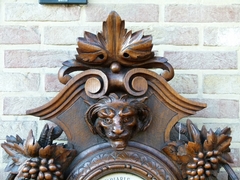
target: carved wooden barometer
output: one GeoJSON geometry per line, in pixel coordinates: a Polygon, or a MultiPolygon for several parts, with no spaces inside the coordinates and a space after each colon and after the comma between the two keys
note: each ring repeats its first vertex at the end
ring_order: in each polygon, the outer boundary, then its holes
{"type": "Polygon", "coordinates": [[[152,48],[152,36],[144,35],[142,31],[133,32],[126,29],[124,23],[116,12],[111,12],[108,17],[103,23],[102,32],[95,35],[89,32],[85,32],[83,37],[78,38],[78,45],[76,59],[65,61],[59,72],[59,81],[66,85],[56,97],[43,106],[27,111],[27,114],[36,116],[44,120],[49,120],[56,124],[53,128],[46,124],[38,140],[35,139],[31,130],[25,140],[18,136],[7,136],[6,142],[1,145],[9,155],[11,160],[6,168],[9,173],[8,179],[24,179],[53,180],[57,179],[78,180],[146,180],[217,179],[219,168],[224,167],[228,174],[230,179],[238,179],[228,164],[232,162],[230,155],[230,128],[219,129],[214,132],[204,126],[200,129],[189,120],[184,124],[177,122],[182,118],[192,115],[206,107],[206,104],[186,99],[173,90],[167,82],[174,77],[174,70],[164,57],[155,57],[152,48]],[[66,144],[53,143],[63,132],[67,135],[67,140],[66,144]],[[150,69],[162,69],[162,74],[158,74],[150,69]]]}

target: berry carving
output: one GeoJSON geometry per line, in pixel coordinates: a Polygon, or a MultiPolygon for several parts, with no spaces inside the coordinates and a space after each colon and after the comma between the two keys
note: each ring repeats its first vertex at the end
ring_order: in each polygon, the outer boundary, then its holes
{"type": "Polygon", "coordinates": [[[52,180],[50,179],[60,180],[64,179],[61,170],[61,165],[59,164],[54,163],[54,159],[53,158],[49,159],[43,158],[44,159],[36,158],[32,158],[26,162],[22,169],[22,176],[26,179],[34,179],[38,178],[40,180],[52,180]]]}
{"type": "Polygon", "coordinates": [[[65,147],[65,145],[61,145],[53,144],[53,140],[61,135],[62,131],[58,126],[49,128],[50,127],[46,124],[42,132],[38,141],[35,141],[32,130],[30,131],[26,140],[22,140],[17,134],[16,138],[12,136],[7,136],[7,141],[1,144],[2,147],[12,159],[4,171],[10,171],[10,176],[6,179],[14,179],[15,177],[19,179],[28,179],[51,180],[64,180],[63,173],[64,169],[66,169],[72,161],[76,155],[76,150],[65,147]]]}
{"type": "MultiPolygon", "coordinates": [[[[231,130],[227,127],[223,129],[217,129],[214,133],[211,129],[207,131],[204,125],[200,131],[190,120],[187,120],[186,126],[182,124],[182,129],[185,129],[181,133],[180,139],[170,142],[163,148],[163,152],[171,158],[179,167],[182,171],[183,178],[187,178],[189,180],[208,180],[217,179],[217,175],[220,168],[223,167],[228,171],[232,170],[228,164],[233,162],[231,157],[229,153],[230,149],[229,147],[232,139],[230,136],[231,130]]],[[[234,173],[230,173],[232,177],[237,177],[234,173]]],[[[174,132],[172,132],[172,137],[174,137],[174,132]]],[[[176,125],[177,127],[180,125],[176,125]]]]}

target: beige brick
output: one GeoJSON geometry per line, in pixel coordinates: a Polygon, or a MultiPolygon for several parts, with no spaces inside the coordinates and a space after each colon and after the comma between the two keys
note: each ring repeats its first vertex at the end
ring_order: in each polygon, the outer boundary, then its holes
{"type": "Polygon", "coordinates": [[[175,4],[165,5],[165,15],[164,20],[167,22],[200,22],[201,20],[201,6],[199,5],[185,5],[175,4]]]}
{"type": "Polygon", "coordinates": [[[35,3],[18,3],[16,6],[16,3],[6,3],[5,12],[5,20],[8,21],[75,21],[79,20],[80,16],[80,6],[74,5],[42,5],[35,3]]]}
{"type": "Polygon", "coordinates": [[[240,16],[239,12],[240,10],[240,6],[239,4],[237,5],[226,5],[208,6],[202,6],[202,22],[240,22],[240,16]]]}
{"type": "Polygon", "coordinates": [[[120,16],[122,20],[124,20],[128,22],[158,22],[159,20],[159,5],[155,4],[130,4],[132,3],[126,4],[92,4],[90,3],[86,8],[86,20],[89,21],[96,22],[101,21],[99,22],[104,21],[106,20],[109,13],[113,10],[117,12],[120,16]]]}
{"type": "Polygon", "coordinates": [[[222,99],[202,99],[201,102],[207,103],[207,107],[204,109],[198,112],[197,112],[196,116],[200,117],[209,118],[239,118],[239,102],[238,100],[222,99]]]}
{"type": "MultiPolygon", "coordinates": [[[[217,178],[217,180],[227,180],[228,179],[228,175],[226,171],[222,168],[221,170],[223,170],[219,172],[217,178]]],[[[240,173],[238,171],[234,170],[237,177],[240,177],[240,173]]],[[[231,167],[231,164],[230,165],[231,167]]]]}
{"type": "Polygon", "coordinates": [[[167,5],[165,8],[165,21],[170,22],[239,22],[240,20],[240,16],[239,12],[240,10],[240,6],[238,5],[217,5],[219,6],[212,5],[208,5],[180,4],[170,4],[172,5],[167,5]]]}
{"type": "Polygon", "coordinates": [[[240,165],[240,153],[238,152],[240,152],[238,148],[231,148],[231,152],[230,153],[234,163],[230,165],[233,167],[239,167],[240,165]]]}
{"type": "Polygon", "coordinates": [[[1,121],[0,126],[0,133],[1,131],[0,139],[4,139],[5,140],[7,135],[9,136],[11,135],[16,136],[18,134],[22,139],[26,139],[29,131],[32,129],[34,134],[36,134],[37,130],[37,123],[33,121],[26,121],[20,122],[22,121],[17,122],[5,121],[1,121]]]}
{"type": "Polygon", "coordinates": [[[179,93],[184,94],[193,94],[198,92],[198,76],[196,75],[180,74],[176,74],[172,80],[168,83],[179,93]]]}
{"type": "MultiPolygon", "coordinates": [[[[187,45],[185,46],[191,45],[195,45],[199,44],[199,33],[198,28],[190,27],[170,26],[163,27],[159,26],[157,27],[151,27],[144,29],[144,34],[153,36],[153,44],[156,45],[166,44],[169,45],[187,45]]],[[[139,28],[143,29],[144,28],[138,27],[139,30],[139,28]]]]}
{"type": "Polygon", "coordinates": [[[7,163],[5,164],[1,164],[0,167],[0,173],[1,171],[0,175],[0,179],[7,179],[8,174],[9,173],[4,171],[4,170],[7,165],[7,163]]]}
{"type": "Polygon", "coordinates": [[[38,91],[39,89],[40,80],[40,76],[39,74],[31,73],[26,74],[20,73],[3,73],[1,74],[0,75],[0,91],[11,92],[31,91],[38,91]]]}
{"type": "Polygon", "coordinates": [[[0,44],[39,44],[41,39],[40,38],[41,34],[40,36],[39,28],[36,26],[24,26],[12,25],[14,26],[6,25],[7,26],[2,25],[2,27],[0,24],[0,44]]]}
{"type": "Polygon", "coordinates": [[[209,46],[239,46],[240,44],[240,38],[237,37],[240,37],[240,28],[238,27],[208,27],[204,29],[204,45],[209,46]]]}
{"type": "MultiPolygon", "coordinates": [[[[39,5],[37,0],[0,0],[0,72],[0,95],[2,106],[0,115],[4,120],[0,120],[0,124],[1,139],[8,135],[20,134],[22,138],[26,138],[28,131],[32,129],[39,134],[43,127],[36,122],[17,117],[24,114],[26,110],[41,106],[50,100],[49,96],[60,90],[63,86],[57,81],[57,70],[63,61],[74,58],[77,45],[76,37],[82,37],[84,31],[89,31],[95,34],[102,30],[101,25],[106,19],[110,11],[115,10],[126,23],[126,29],[135,31],[143,29],[145,35],[153,35],[154,48],[160,51],[160,55],[167,49],[165,55],[176,70],[176,75],[169,83],[176,91],[189,97],[202,96],[209,99],[196,100],[207,103],[208,107],[194,116],[193,120],[206,122],[206,129],[230,126],[232,128],[233,144],[232,155],[234,162],[233,166],[239,177],[240,159],[239,121],[240,117],[239,109],[239,69],[240,25],[240,5],[238,0],[196,0],[178,1],[174,0],[166,1],[125,1],[108,0],[100,1],[94,0],[86,6],[66,5],[39,5]],[[36,73],[33,68],[45,68],[42,70],[36,69],[36,73]],[[211,47],[207,46],[222,46],[224,47],[211,47]],[[38,71],[44,74],[37,75],[38,71]]],[[[6,155],[0,147],[0,179],[6,179],[8,174],[3,172],[7,162],[6,155]]],[[[224,180],[228,178],[226,173],[222,168],[217,180],[224,180]]]]}
{"type": "Polygon", "coordinates": [[[169,62],[174,68],[179,69],[237,69],[237,62],[238,64],[237,57],[237,52],[233,51],[201,51],[197,52],[187,51],[176,51],[170,52],[172,51],[167,51],[164,53],[164,57],[166,57],[169,61],[169,62]]]}
{"type": "Polygon", "coordinates": [[[26,110],[33,109],[45,104],[45,103],[50,102],[48,101],[52,98],[42,97],[33,97],[27,96],[29,97],[5,97],[3,103],[3,114],[8,115],[24,115],[26,114],[26,110]]]}
{"type": "Polygon", "coordinates": [[[102,30],[101,26],[96,27],[94,26],[95,27],[88,26],[90,27],[76,26],[49,26],[44,28],[44,42],[45,44],[62,45],[77,45],[77,38],[79,37],[83,37],[83,35],[84,31],[88,31],[93,33],[95,34],[100,31],[102,30]]]}
{"type": "MultiPolygon", "coordinates": [[[[153,44],[156,45],[163,44],[186,45],[197,45],[199,42],[199,37],[198,39],[199,33],[198,28],[186,27],[173,26],[165,27],[150,27],[148,28],[136,26],[132,27],[130,26],[126,26],[127,30],[131,30],[134,32],[143,29],[145,35],[152,35],[153,37],[153,44]]],[[[47,44],[62,44],[67,45],[65,44],[71,45],[71,44],[75,45],[77,42],[77,37],[83,37],[83,32],[86,31],[96,34],[102,31],[102,27],[100,26],[79,27],[79,26],[52,26],[48,27],[45,27],[44,30],[44,43],[47,44]]]]}
{"type": "Polygon", "coordinates": [[[209,94],[239,94],[240,90],[240,76],[238,75],[219,75],[216,74],[212,75],[205,75],[203,81],[203,92],[209,94]]]}
{"type": "MultiPolygon", "coordinates": [[[[4,53],[4,61],[5,67],[10,68],[36,68],[47,67],[51,68],[60,67],[62,66],[62,62],[71,59],[75,59],[74,55],[78,53],[75,51],[71,51],[43,50],[45,51],[37,50],[6,50],[4,53]]],[[[75,50],[75,48],[72,49],[75,50]]]]}
{"type": "Polygon", "coordinates": [[[64,86],[64,85],[60,83],[58,79],[58,75],[56,74],[46,74],[45,79],[45,90],[48,92],[59,92],[64,86]]]}

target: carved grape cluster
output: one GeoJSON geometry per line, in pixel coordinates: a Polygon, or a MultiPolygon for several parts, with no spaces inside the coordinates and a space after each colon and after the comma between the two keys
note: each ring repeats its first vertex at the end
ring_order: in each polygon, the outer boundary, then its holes
{"type": "MultiPolygon", "coordinates": [[[[183,140],[178,140],[169,142],[167,146],[162,149],[171,159],[177,163],[182,171],[183,178],[187,178],[189,180],[208,180],[217,179],[218,173],[220,168],[222,167],[231,175],[231,179],[236,179],[236,175],[227,163],[234,163],[230,154],[230,146],[232,138],[230,135],[232,130],[228,127],[222,129],[218,128],[215,132],[211,129],[208,131],[204,125],[200,131],[195,124],[193,124],[191,120],[187,120],[186,125],[183,125],[184,133],[183,140]]],[[[174,127],[179,127],[178,125],[174,127]]]]}
{"type": "Polygon", "coordinates": [[[63,179],[63,175],[60,170],[61,169],[61,165],[57,164],[54,164],[54,159],[50,159],[42,158],[44,159],[37,158],[33,158],[27,161],[22,169],[22,173],[24,178],[26,179],[30,179],[49,180],[61,180],[63,179]]]}
{"type": "Polygon", "coordinates": [[[197,157],[195,157],[193,158],[193,162],[188,163],[187,165],[188,171],[187,169],[188,179],[191,180],[205,180],[207,176],[208,177],[211,176],[211,170],[217,170],[218,168],[218,158],[219,152],[217,151],[208,151],[205,155],[201,152],[198,153],[197,157]]]}

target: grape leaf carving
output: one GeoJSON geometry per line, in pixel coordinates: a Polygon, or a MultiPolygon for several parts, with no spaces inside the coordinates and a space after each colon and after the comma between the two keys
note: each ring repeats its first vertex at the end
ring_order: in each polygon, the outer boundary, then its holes
{"type": "MultiPolygon", "coordinates": [[[[225,169],[229,169],[228,163],[232,163],[233,161],[229,153],[230,151],[230,145],[232,138],[230,135],[231,131],[230,128],[227,127],[223,129],[218,128],[215,132],[211,129],[208,132],[205,126],[202,126],[202,129],[200,130],[193,124],[191,120],[187,120],[186,125],[182,125],[184,129],[186,129],[185,135],[186,139],[182,140],[177,139],[174,141],[170,142],[162,149],[164,153],[170,157],[179,167],[182,171],[183,178],[194,179],[204,179],[208,180],[213,179],[217,179],[217,175],[222,165],[225,169]]],[[[235,173],[231,173],[232,177],[236,177],[235,173]]]]}
{"type": "Polygon", "coordinates": [[[152,37],[149,35],[144,35],[142,30],[132,33],[132,31],[127,31],[125,28],[125,22],[121,20],[120,16],[115,12],[111,12],[107,19],[103,24],[103,31],[96,35],[89,32],[85,32],[83,38],[81,37],[78,38],[78,45],[77,52],[78,50],[77,61],[79,61],[88,64],[101,64],[108,65],[115,61],[123,65],[133,65],[134,63],[148,60],[154,57],[154,53],[152,51],[152,37]]]}
{"type": "Polygon", "coordinates": [[[11,158],[11,160],[7,166],[6,165],[5,171],[10,172],[9,179],[15,178],[22,179],[64,179],[63,175],[63,171],[67,168],[72,161],[76,155],[76,150],[70,148],[60,144],[53,144],[53,140],[61,135],[62,131],[58,126],[49,128],[50,127],[46,124],[42,131],[42,132],[38,141],[36,141],[31,129],[25,141],[17,135],[16,137],[12,136],[7,136],[6,140],[7,141],[1,144],[2,147],[11,158]]]}

